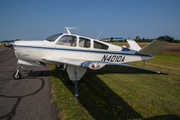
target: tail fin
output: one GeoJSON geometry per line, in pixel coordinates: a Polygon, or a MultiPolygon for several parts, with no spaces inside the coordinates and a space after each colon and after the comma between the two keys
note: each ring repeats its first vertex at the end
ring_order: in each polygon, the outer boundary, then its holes
{"type": "Polygon", "coordinates": [[[168,36],[160,36],[160,37],[156,39],[144,47],[139,51],[137,52],[141,54],[153,55],[160,51],[164,46],[168,44],[168,42],[172,41],[174,39],[168,36]]]}
{"type": "Polygon", "coordinates": [[[128,44],[130,45],[130,49],[136,50],[137,51],[141,50],[141,47],[133,40],[127,40],[128,44]]]}

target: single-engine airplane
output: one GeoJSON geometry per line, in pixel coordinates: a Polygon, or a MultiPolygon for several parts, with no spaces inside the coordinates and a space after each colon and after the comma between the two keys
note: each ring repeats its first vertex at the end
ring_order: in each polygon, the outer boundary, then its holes
{"type": "Polygon", "coordinates": [[[20,69],[22,65],[26,65],[39,66],[43,67],[47,64],[54,64],[60,66],[60,70],[66,70],[69,77],[68,81],[73,81],[75,85],[75,97],[79,96],[77,86],[78,82],[87,71],[87,70],[91,70],[96,72],[119,73],[136,73],[159,74],[167,74],[156,71],[147,69],[133,66],[125,64],[123,63],[128,63],[138,61],[144,61],[153,58],[153,55],[162,49],[166,44],[172,40],[172,38],[168,36],[162,36],[156,39],[144,47],[142,48],[133,40],[127,40],[130,46],[130,48],[114,45],[110,43],[103,42],[99,40],[73,34],[68,30],[73,28],[66,27],[68,33],[62,33],[53,35],[49,37],[43,41],[15,41],[14,46],[15,55],[18,59],[17,70],[13,75],[14,79],[20,79],[21,77],[20,69]]]}

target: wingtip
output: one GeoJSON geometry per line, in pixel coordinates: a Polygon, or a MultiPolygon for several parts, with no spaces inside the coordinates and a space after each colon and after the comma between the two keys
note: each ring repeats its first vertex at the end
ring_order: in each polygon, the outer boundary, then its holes
{"type": "Polygon", "coordinates": [[[159,72],[158,71],[159,74],[168,75],[170,74],[159,72]]]}

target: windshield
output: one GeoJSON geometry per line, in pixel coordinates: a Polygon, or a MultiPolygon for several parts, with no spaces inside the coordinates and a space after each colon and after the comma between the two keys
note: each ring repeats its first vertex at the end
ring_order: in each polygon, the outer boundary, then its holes
{"type": "Polygon", "coordinates": [[[45,39],[46,40],[52,42],[56,40],[59,36],[63,34],[64,33],[59,33],[54,35],[53,35],[45,39]]]}

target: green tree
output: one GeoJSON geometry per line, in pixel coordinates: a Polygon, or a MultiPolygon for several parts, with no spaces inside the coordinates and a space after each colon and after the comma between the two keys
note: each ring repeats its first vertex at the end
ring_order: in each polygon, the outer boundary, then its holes
{"type": "Polygon", "coordinates": [[[111,37],[111,41],[112,43],[114,38],[112,37],[111,37]]]}
{"type": "Polygon", "coordinates": [[[136,41],[140,41],[140,36],[136,36],[136,40],[135,38],[136,41]]]}
{"type": "Polygon", "coordinates": [[[145,38],[143,36],[142,41],[143,42],[145,42],[145,38]]]}

